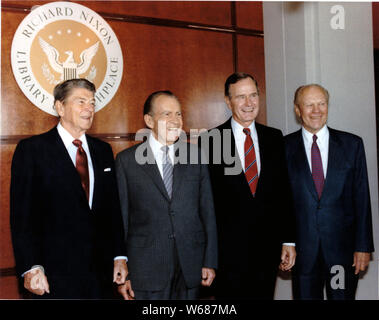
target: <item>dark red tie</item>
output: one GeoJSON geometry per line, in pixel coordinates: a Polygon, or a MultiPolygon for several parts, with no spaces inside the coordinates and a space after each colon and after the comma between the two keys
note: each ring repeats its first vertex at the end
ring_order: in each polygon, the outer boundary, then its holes
{"type": "Polygon", "coordinates": [[[86,194],[87,198],[88,201],[89,197],[89,176],[88,165],[87,156],[85,150],[83,149],[81,140],[77,139],[76,138],[73,142],[73,143],[78,149],[77,148],[76,159],[76,168],[79,174],[81,181],[82,186],[86,194]]]}
{"type": "Polygon", "coordinates": [[[316,142],[318,136],[314,135],[313,136],[313,141],[311,149],[311,157],[312,171],[312,175],[316,189],[319,198],[320,200],[321,196],[324,184],[324,176],[322,162],[320,151],[316,142]]]}
{"type": "Polygon", "coordinates": [[[245,133],[246,137],[244,145],[245,165],[245,176],[249,185],[252,195],[255,196],[258,180],[258,170],[254,145],[251,137],[250,130],[249,128],[244,128],[243,131],[245,133]]]}

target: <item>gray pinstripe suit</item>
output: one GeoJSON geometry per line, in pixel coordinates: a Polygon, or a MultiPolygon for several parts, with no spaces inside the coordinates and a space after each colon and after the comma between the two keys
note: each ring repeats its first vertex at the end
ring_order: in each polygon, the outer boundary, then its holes
{"type": "Polygon", "coordinates": [[[120,152],[116,159],[116,168],[125,233],[125,238],[127,249],[129,276],[133,290],[157,291],[162,290],[170,283],[170,273],[177,257],[184,279],[187,288],[199,287],[201,282],[201,267],[217,268],[217,235],[212,192],[207,165],[195,164],[188,163],[191,152],[197,152],[198,146],[180,142],[175,144],[175,151],[176,157],[183,146],[187,151],[187,163],[178,163],[174,165],[173,174],[173,190],[171,200],[168,195],[150,147],[148,143],[144,142],[120,152]],[[136,153],[139,148],[144,148],[144,154],[150,163],[140,164],[136,161],[136,153]]]}

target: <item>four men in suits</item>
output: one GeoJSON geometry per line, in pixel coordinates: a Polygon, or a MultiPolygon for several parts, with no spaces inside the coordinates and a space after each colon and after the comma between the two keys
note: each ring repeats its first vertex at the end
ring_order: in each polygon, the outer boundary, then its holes
{"type": "Polygon", "coordinates": [[[147,99],[144,106],[144,121],[151,131],[146,141],[125,150],[118,154],[116,160],[116,168],[125,233],[125,241],[127,249],[129,280],[119,288],[125,299],[194,299],[198,297],[200,285],[210,286],[214,278],[217,265],[217,236],[211,185],[207,165],[200,163],[200,154],[197,145],[178,140],[183,124],[181,107],[177,98],[170,91],[159,91],[151,94],[147,99]]]}
{"type": "Polygon", "coordinates": [[[17,273],[24,279],[24,287],[37,297],[61,299],[91,299],[108,298],[112,296],[112,279],[119,284],[125,283],[126,273],[126,260],[122,226],[113,155],[110,145],[86,134],[92,123],[95,110],[95,85],[84,79],[72,79],[57,85],[54,90],[55,106],[60,118],[58,126],[45,133],[20,141],[16,148],[12,161],[10,210],[11,228],[17,273]]]}
{"type": "Polygon", "coordinates": [[[219,264],[218,275],[215,281],[216,289],[216,298],[273,299],[278,266],[283,270],[290,270],[294,264],[296,255],[295,248],[294,219],[291,206],[283,137],[281,131],[255,122],[259,109],[259,92],[257,82],[251,75],[244,73],[234,73],[228,77],[225,83],[225,101],[233,116],[221,125],[200,136],[199,142],[204,152],[209,155],[209,166],[214,197],[219,241],[219,264]],[[235,158],[232,163],[227,157],[235,158]]]}
{"type": "Polygon", "coordinates": [[[43,134],[22,140],[16,148],[12,163],[11,188],[11,227],[17,272],[24,280],[24,287],[36,296],[47,298],[110,298],[112,291],[112,274],[124,299],[197,299],[200,285],[211,286],[217,267],[216,297],[220,299],[230,298],[273,299],[278,266],[283,271],[293,270],[293,290],[295,299],[322,299],[324,285],[329,299],[354,299],[359,273],[367,268],[373,248],[371,212],[366,163],[362,138],[326,127],[329,97],[327,90],[316,84],[301,86],[295,93],[295,111],[302,123],[302,129],[283,138],[281,131],[255,122],[259,109],[259,90],[256,80],[247,73],[234,73],[225,81],[225,101],[233,116],[228,121],[200,137],[199,142],[209,161],[209,173],[198,147],[179,139],[183,123],[180,102],[170,91],[158,91],[150,95],[144,104],[144,121],[151,130],[146,141],[119,153],[116,160],[117,182],[112,151],[109,145],[85,134],[91,126],[94,115],[94,85],[85,79],[67,80],[54,89],[55,107],[60,117],[58,126],[43,134]]]}
{"type": "Polygon", "coordinates": [[[328,299],[354,299],[357,285],[359,271],[363,271],[367,268],[370,258],[370,254],[374,249],[373,245],[370,198],[365,155],[362,139],[356,135],[328,128],[326,124],[328,114],[329,92],[320,85],[312,84],[299,87],[296,91],[294,101],[296,114],[302,122],[302,129],[285,137],[287,162],[293,197],[297,231],[297,259],[293,275],[293,291],[295,299],[323,299],[323,290],[325,285],[328,299]]]}

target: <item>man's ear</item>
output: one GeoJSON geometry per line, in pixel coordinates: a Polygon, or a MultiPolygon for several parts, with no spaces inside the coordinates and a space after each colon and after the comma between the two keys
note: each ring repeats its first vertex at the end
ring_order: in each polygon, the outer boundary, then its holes
{"type": "Polygon", "coordinates": [[[300,118],[301,114],[300,113],[300,109],[298,105],[294,104],[294,109],[296,116],[300,118]]]}
{"type": "Polygon", "coordinates": [[[227,106],[230,110],[232,110],[230,104],[230,100],[229,96],[225,96],[224,99],[225,102],[227,106]]]}
{"type": "Polygon", "coordinates": [[[294,109],[297,121],[301,124],[302,122],[301,113],[300,109],[298,105],[294,104],[294,109]]]}
{"type": "Polygon", "coordinates": [[[154,127],[154,122],[151,115],[147,114],[144,115],[144,120],[147,127],[151,129],[155,128],[154,127]]]}
{"type": "Polygon", "coordinates": [[[60,117],[62,117],[63,114],[64,116],[64,107],[62,102],[60,101],[56,101],[54,105],[54,107],[60,117]]]}

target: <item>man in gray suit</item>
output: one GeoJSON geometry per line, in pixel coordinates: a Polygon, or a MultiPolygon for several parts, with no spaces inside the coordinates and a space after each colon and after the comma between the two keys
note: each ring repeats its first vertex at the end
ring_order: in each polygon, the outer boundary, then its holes
{"type": "Polygon", "coordinates": [[[177,98],[169,91],[159,91],[151,94],[147,99],[144,106],[144,121],[151,130],[146,141],[120,152],[116,159],[116,168],[125,233],[128,261],[128,281],[119,287],[119,291],[125,299],[198,299],[200,285],[210,286],[215,276],[215,268],[217,268],[217,235],[212,192],[207,165],[201,164],[198,146],[178,140],[183,124],[181,107],[177,98]]]}

